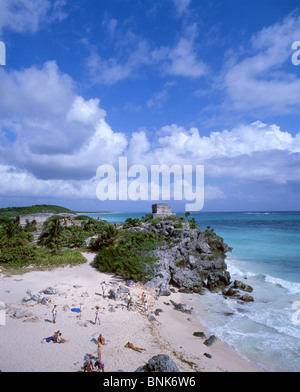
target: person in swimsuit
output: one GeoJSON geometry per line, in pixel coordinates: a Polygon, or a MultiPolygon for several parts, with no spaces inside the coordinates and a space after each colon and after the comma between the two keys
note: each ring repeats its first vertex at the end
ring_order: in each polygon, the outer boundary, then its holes
{"type": "Polygon", "coordinates": [[[140,348],[139,348],[135,346],[130,342],[126,342],[128,343],[124,346],[127,348],[129,348],[135,351],[140,352],[146,349],[140,348]]]}
{"type": "Polygon", "coordinates": [[[101,335],[103,334],[100,334],[97,340],[97,342],[99,342],[103,345],[105,345],[105,338],[101,335]]]}
{"type": "Polygon", "coordinates": [[[94,325],[95,324],[97,323],[98,320],[100,326],[101,322],[100,321],[100,311],[98,306],[96,306],[96,313],[94,325]]]}
{"type": "Polygon", "coordinates": [[[101,342],[97,341],[97,352],[98,360],[101,360],[101,349],[102,345],[101,342]]]}

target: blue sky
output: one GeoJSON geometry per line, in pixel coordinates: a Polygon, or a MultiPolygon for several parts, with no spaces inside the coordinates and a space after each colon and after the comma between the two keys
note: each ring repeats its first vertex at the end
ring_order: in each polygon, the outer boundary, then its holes
{"type": "MultiPolygon", "coordinates": [[[[99,201],[95,195],[99,180],[96,176],[97,167],[105,164],[117,167],[118,157],[127,156],[129,165],[140,164],[150,169],[151,165],[205,165],[205,211],[300,210],[300,67],[292,64],[292,43],[300,40],[300,9],[298,0],[160,0],[0,0],[0,39],[6,46],[6,64],[0,67],[0,207],[40,204],[58,204],[77,210],[108,210],[141,211],[150,209],[152,201],[99,201]]],[[[186,203],[170,200],[175,210],[183,210],[186,203]]]]}

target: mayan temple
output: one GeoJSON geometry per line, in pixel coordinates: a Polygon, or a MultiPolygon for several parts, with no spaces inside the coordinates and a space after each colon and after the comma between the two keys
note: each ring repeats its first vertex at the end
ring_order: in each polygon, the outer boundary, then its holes
{"type": "Polygon", "coordinates": [[[172,205],[160,203],[162,204],[153,204],[152,207],[152,213],[153,219],[157,218],[157,217],[161,218],[165,218],[171,216],[176,216],[176,214],[171,212],[171,206],[172,205]]]}

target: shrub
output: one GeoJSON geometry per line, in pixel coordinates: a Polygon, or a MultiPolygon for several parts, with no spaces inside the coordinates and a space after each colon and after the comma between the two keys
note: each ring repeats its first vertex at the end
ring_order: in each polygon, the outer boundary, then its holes
{"type": "Polygon", "coordinates": [[[129,279],[132,279],[140,281],[146,281],[150,278],[154,261],[150,257],[148,258],[120,246],[116,247],[109,246],[101,249],[96,256],[94,260],[94,266],[102,272],[108,272],[117,274],[129,279]]]}
{"type": "Polygon", "coordinates": [[[6,248],[2,249],[0,257],[0,263],[4,264],[8,264],[11,266],[15,266],[19,267],[21,266],[30,264],[35,262],[37,257],[37,251],[35,246],[16,246],[18,247],[6,248]]]}

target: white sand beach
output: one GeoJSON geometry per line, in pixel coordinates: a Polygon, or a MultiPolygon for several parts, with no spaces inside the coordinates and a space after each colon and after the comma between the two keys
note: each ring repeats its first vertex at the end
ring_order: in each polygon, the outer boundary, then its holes
{"type": "Polygon", "coordinates": [[[97,357],[97,347],[94,341],[101,333],[107,342],[101,349],[101,356],[105,366],[105,372],[115,372],[119,370],[132,372],[149,361],[154,355],[167,354],[176,364],[179,370],[185,372],[255,372],[261,370],[234,352],[233,348],[218,340],[210,348],[203,344],[204,339],[192,335],[197,331],[203,331],[208,338],[210,334],[195,316],[176,311],[170,301],[185,303],[184,294],[174,293],[168,297],[156,297],[155,292],[148,290],[141,284],[135,284],[129,289],[135,303],[135,310],[126,310],[125,296],[119,300],[113,300],[102,296],[101,282],[105,281],[110,289],[115,281],[116,287],[126,283],[112,275],[101,273],[93,268],[91,264],[94,257],[93,253],[84,253],[88,263],[72,267],[68,266],[51,270],[33,270],[24,274],[7,276],[3,271],[0,275],[0,301],[5,303],[6,307],[5,325],[0,325],[0,371],[5,372],[81,372],[85,357],[89,354],[97,357]],[[46,295],[53,301],[45,305],[39,303],[33,306],[25,306],[22,300],[28,290],[35,293],[45,290],[48,286],[57,289],[58,294],[46,295]],[[63,338],[70,341],[62,344],[45,341],[57,330],[61,331],[63,338]],[[25,317],[18,319],[12,317],[16,309],[28,310],[29,314],[25,317]],[[141,297],[143,290],[148,298],[148,311],[144,310],[141,303],[141,297]],[[124,347],[128,341],[145,350],[138,352],[124,347]],[[51,312],[54,304],[57,304],[57,321],[53,325],[51,312]],[[147,314],[161,308],[154,321],[149,321],[147,314]],[[100,325],[95,324],[96,305],[100,307],[100,325]],[[81,308],[81,314],[71,311],[75,308],[81,308]],[[210,359],[204,353],[211,354],[210,359]]]}

